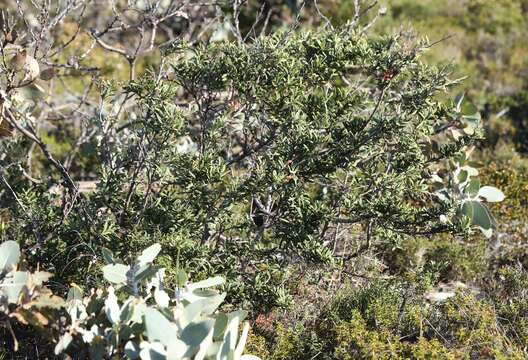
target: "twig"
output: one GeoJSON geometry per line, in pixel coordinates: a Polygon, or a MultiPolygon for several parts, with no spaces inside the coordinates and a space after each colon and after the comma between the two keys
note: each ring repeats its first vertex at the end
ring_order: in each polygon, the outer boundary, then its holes
{"type": "Polygon", "coordinates": [[[4,117],[8,122],[8,123],[22,133],[26,137],[38,145],[46,158],[59,172],[64,180],[66,185],[69,189],[72,194],[77,192],[77,189],[73,181],[64,166],[58,161],[54,158],[50,152],[47,147],[39,137],[22,126],[17,122],[13,114],[7,109],[3,106],[2,111],[4,117]]]}

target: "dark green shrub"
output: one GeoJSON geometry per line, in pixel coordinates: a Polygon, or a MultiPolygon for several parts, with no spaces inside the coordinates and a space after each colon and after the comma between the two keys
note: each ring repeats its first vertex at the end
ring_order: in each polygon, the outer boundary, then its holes
{"type": "MultiPolygon", "coordinates": [[[[61,170],[60,162],[49,175],[60,183],[57,193],[50,192],[48,186],[21,179],[24,149],[30,146],[31,137],[18,137],[1,141],[8,156],[2,160],[7,184],[1,194],[8,218],[20,221],[6,221],[2,237],[19,240],[26,249],[40,249],[30,261],[45,263],[52,270],[78,282],[97,258],[95,249],[105,246],[123,257],[155,241],[161,241],[168,259],[178,259],[200,277],[223,272],[230,280],[230,296],[257,304],[274,298],[285,275],[279,269],[300,259],[312,263],[331,263],[343,239],[331,236],[329,230],[342,223],[359,225],[358,240],[368,247],[371,236],[423,235],[441,232],[461,233],[468,230],[468,222],[457,216],[462,210],[489,235],[491,231],[490,219],[478,218],[477,213],[489,216],[479,199],[468,196],[474,170],[465,170],[467,159],[461,151],[479,135],[479,116],[462,106],[462,97],[454,103],[437,100],[437,93],[451,85],[446,68],[432,68],[418,61],[425,44],[403,33],[392,37],[371,38],[347,29],[296,34],[278,33],[245,46],[227,43],[167,50],[165,61],[172,65],[119,87],[108,82],[100,85],[102,113],[90,123],[99,166],[85,170],[97,173],[97,190],[81,197],[71,175],[61,170]],[[449,158],[453,159],[447,173],[438,172],[449,158]],[[436,179],[438,192],[432,194],[431,174],[436,179]],[[128,103],[126,111],[119,111],[124,96],[128,103]]],[[[22,129],[30,114],[4,107],[6,120],[22,129]]]]}

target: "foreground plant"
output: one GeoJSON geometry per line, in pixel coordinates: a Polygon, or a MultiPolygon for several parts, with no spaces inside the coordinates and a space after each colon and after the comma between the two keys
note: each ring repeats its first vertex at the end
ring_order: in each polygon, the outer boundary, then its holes
{"type": "Polygon", "coordinates": [[[32,273],[16,270],[21,256],[17,242],[8,241],[0,244],[0,264],[2,271],[0,289],[2,324],[12,330],[11,321],[50,329],[47,335],[52,337],[59,328],[62,333],[54,350],[57,355],[64,353],[99,359],[117,356],[132,359],[187,359],[250,360],[259,358],[243,354],[250,324],[245,323],[239,335],[239,327],[246,315],[244,311],[237,311],[225,314],[216,312],[225,297],[225,293],[218,293],[210,288],[224,284],[224,278],[217,277],[194,283],[187,282],[187,274],[179,272],[179,281],[173,296],[169,296],[163,284],[165,270],[152,264],[161,249],[158,243],[144,250],[131,266],[125,265],[113,259],[109,253],[105,254],[110,263],[103,268],[104,277],[113,284],[105,288],[93,289],[85,296],[78,286],[71,287],[65,300],[52,294],[43,284],[52,274],[41,272],[32,273]],[[67,320],[63,320],[64,312],[68,315],[67,320]]]}

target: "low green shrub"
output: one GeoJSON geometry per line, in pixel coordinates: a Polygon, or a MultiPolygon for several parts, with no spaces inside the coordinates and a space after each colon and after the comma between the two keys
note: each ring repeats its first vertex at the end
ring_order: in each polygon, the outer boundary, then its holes
{"type": "Polygon", "coordinates": [[[501,282],[494,283],[497,288],[482,289],[480,294],[462,287],[439,302],[426,300],[423,290],[417,290],[403,283],[395,281],[378,281],[369,285],[341,291],[331,303],[323,307],[320,313],[314,320],[286,328],[281,324],[288,315],[276,319],[274,332],[262,331],[258,321],[253,325],[255,334],[248,345],[252,350],[266,349],[268,359],[338,359],[342,360],[364,359],[524,359],[528,354],[526,346],[526,325],[528,321],[526,287],[527,273],[504,268],[501,282]]]}

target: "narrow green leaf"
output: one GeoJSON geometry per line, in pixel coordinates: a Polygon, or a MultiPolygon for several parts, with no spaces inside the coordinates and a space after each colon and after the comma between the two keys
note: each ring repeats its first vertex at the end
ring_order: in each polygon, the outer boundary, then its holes
{"type": "Polygon", "coordinates": [[[191,291],[195,289],[203,288],[207,288],[224,284],[225,283],[225,279],[224,278],[220,276],[215,276],[217,277],[212,277],[205,280],[194,283],[187,284],[187,288],[191,291]]]}
{"type": "Polygon", "coordinates": [[[136,282],[140,282],[155,275],[159,269],[157,266],[154,266],[150,264],[146,264],[142,266],[135,272],[134,277],[134,281],[136,282]]]}
{"type": "Polygon", "coordinates": [[[216,318],[214,330],[214,334],[213,336],[215,340],[219,340],[223,338],[228,322],[228,316],[222,313],[217,315],[216,314],[216,318]]]}
{"type": "Polygon", "coordinates": [[[103,247],[102,250],[102,254],[103,258],[107,264],[115,264],[116,262],[112,253],[109,249],[103,247]]]}
{"type": "Polygon", "coordinates": [[[464,99],[465,94],[464,93],[460,93],[458,94],[457,94],[454,100],[455,107],[455,111],[460,112],[461,110],[462,103],[464,99]]]}
{"type": "Polygon", "coordinates": [[[179,287],[184,287],[185,285],[188,281],[188,276],[186,272],[181,269],[179,269],[177,273],[176,280],[179,287]]]}
{"type": "Polygon", "coordinates": [[[464,183],[468,178],[468,172],[465,170],[461,170],[459,173],[457,178],[459,183],[464,183]]]}

